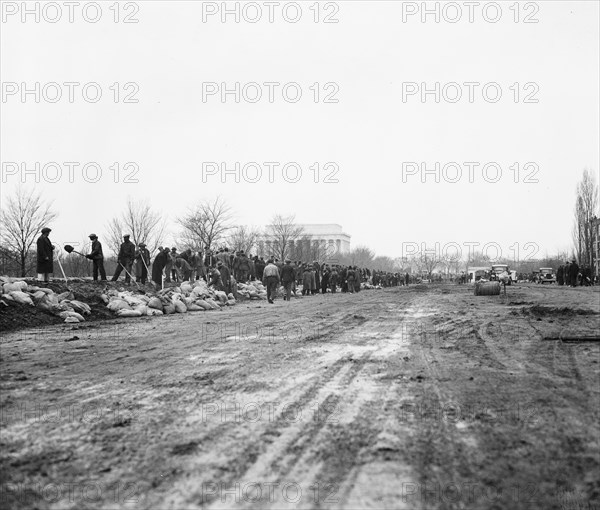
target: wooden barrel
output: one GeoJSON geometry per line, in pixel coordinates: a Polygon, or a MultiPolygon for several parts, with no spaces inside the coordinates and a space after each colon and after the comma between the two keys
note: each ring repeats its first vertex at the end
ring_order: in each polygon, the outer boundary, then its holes
{"type": "Polygon", "coordinates": [[[475,283],[474,295],[478,296],[487,295],[500,295],[501,286],[500,282],[496,281],[491,281],[489,282],[475,283]]]}

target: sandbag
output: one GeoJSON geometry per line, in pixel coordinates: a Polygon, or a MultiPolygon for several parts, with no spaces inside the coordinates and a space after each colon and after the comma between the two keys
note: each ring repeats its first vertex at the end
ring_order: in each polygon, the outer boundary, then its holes
{"type": "Polygon", "coordinates": [[[77,323],[81,322],[76,318],[71,316],[69,316],[65,318],[64,322],[67,323],[77,323]]]}
{"type": "Polygon", "coordinates": [[[176,309],[174,304],[170,303],[170,304],[165,305],[163,309],[164,314],[171,314],[176,313],[176,309]]]}
{"type": "Polygon", "coordinates": [[[20,291],[22,292],[26,290],[27,288],[27,283],[24,281],[14,281],[16,282],[9,283],[5,283],[3,286],[3,291],[4,293],[8,293],[16,291],[20,291]]]}
{"type": "Polygon", "coordinates": [[[48,311],[53,311],[53,309],[55,305],[50,298],[46,295],[43,295],[45,296],[36,303],[36,307],[41,310],[48,311]]]}
{"type": "Polygon", "coordinates": [[[236,300],[234,299],[229,299],[226,304],[230,306],[232,306],[236,304],[236,300]]]}
{"type": "Polygon", "coordinates": [[[180,287],[181,288],[181,292],[187,295],[187,294],[191,293],[193,289],[191,284],[188,282],[183,282],[180,287]]]}
{"type": "Polygon", "coordinates": [[[38,302],[46,297],[46,293],[45,293],[40,290],[37,291],[36,290],[32,296],[33,300],[37,303],[38,302]]]}
{"type": "Polygon", "coordinates": [[[196,299],[195,304],[199,306],[205,310],[211,310],[212,308],[212,306],[208,304],[205,300],[197,300],[196,299]]]}
{"type": "Polygon", "coordinates": [[[119,311],[118,309],[117,315],[120,317],[140,317],[143,313],[139,310],[124,309],[120,309],[119,311]]]}
{"type": "Polygon", "coordinates": [[[150,308],[162,311],[163,307],[163,303],[161,301],[158,297],[152,297],[148,302],[147,306],[150,308]]]}
{"type": "Polygon", "coordinates": [[[173,304],[177,313],[183,313],[187,312],[187,308],[185,303],[181,301],[177,300],[173,302],[173,304]]]}
{"type": "Polygon", "coordinates": [[[204,311],[204,308],[194,303],[190,303],[192,304],[187,305],[187,311],[204,311]]]}
{"type": "Polygon", "coordinates": [[[23,304],[27,304],[31,306],[35,306],[30,295],[24,292],[16,290],[9,292],[9,295],[18,303],[23,304]]]}
{"type": "Polygon", "coordinates": [[[110,301],[107,307],[110,311],[117,312],[118,310],[125,309],[130,309],[130,308],[129,304],[125,301],[120,299],[115,299],[110,301]]]}
{"type": "Polygon", "coordinates": [[[65,319],[69,317],[73,317],[77,319],[80,322],[85,322],[85,318],[81,315],[79,313],[72,311],[63,311],[58,313],[58,316],[65,319]]]}
{"type": "Polygon", "coordinates": [[[83,315],[89,315],[91,314],[91,310],[90,306],[86,303],[76,300],[71,300],[70,303],[74,310],[75,311],[83,315]]]}
{"type": "Polygon", "coordinates": [[[215,291],[214,293],[217,298],[223,303],[226,303],[227,301],[227,295],[225,292],[221,291],[215,291]]]}
{"type": "Polygon", "coordinates": [[[109,302],[109,299],[107,295],[102,293],[100,297],[102,301],[106,304],[110,303],[109,302]]]}
{"type": "Polygon", "coordinates": [[[70,300],[74,299],[74,296],[72,292],[68,291],[56,295],[59,302],[63,300],[70,300]]]}
{"type": "Polygon", "coordinates": [[[141,312],[141,315],[147,315],[148,307],[145,305],[138,305],[133,309],[141,312]]]}
{"type": "Polygon", "coordinates": [[[155,309],[153,308],[147,307],[147,310],[146,315],[151,316],[156,316],[163,315],[163,314],[162,310],[155,309]]]}

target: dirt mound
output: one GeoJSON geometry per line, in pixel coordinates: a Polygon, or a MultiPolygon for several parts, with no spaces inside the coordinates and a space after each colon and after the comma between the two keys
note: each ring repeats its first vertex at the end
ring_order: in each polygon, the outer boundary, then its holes
{"type": "Polygon", "coordinates": [[[0,331],[9,331],[19,329],[37,327],[63,323],[64,319],[50,313],[42,311],[29,305],[10,302],[5,305],[0,305],[0,331]]]}
{"type": "Polygon", "coordinates": [[[552,307],[539,305],[535,305],[530,307],[523,307],[521,310],[524,315],[530,315],[538,317],[552,316],[556,316],[560,315],[564,316],[585,315],[593,315],[598,314],[598,312],[590,309],[585,309],[566,307],[552,307]]]}

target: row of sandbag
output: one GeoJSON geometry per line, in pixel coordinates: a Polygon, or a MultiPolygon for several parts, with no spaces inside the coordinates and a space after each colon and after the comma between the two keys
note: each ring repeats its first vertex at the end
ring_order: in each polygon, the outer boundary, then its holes
{"type": "Polygon", "coordinates": [[[2,294],[0,298],[7,302],[12,301],[21,304],[29,305],[54,314],[62,318],[67,322],[81,322],[85,321],[84,315],[91,315],[91,309],[89,305],[83,302],[74,299],[72,292],[66,292],[58,294],[49,288],[42,288],[32,285],[28,285],[26,281],[20,280],[16,280],[5,277],[0,277],[0,282],[2,282],[2,294]]]}
{"type": "Polygon", "coordinates": [[[267,299],[267,293],[266,289],[260,281],[256,280],[245,283],[237,283],[237,292],[241,295],[247,298],[252,299],[267,299]]]}
{"type": "Polygon", "coordinates": [[[221,291],[216,291],[207,287],[204,281],[192,283],[186,282],[177,287],[163,289],[153,295],[139,294],[129,291],[120,291],[112,290],[101,296],[108,309],[114,312],[118,317],[133,317],[148,316],[198,311],[217,310],[224,306],[236,304],[234,296],[221,291]]]}

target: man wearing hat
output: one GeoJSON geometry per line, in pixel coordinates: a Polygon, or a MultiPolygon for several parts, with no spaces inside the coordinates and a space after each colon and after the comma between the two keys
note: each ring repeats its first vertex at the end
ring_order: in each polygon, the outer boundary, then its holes
{"type": "Polygon", "coordinates": [[[140,280],[142,284],[145,284],[148,278],[148,269],[150,265],[150,252],[146,247],[145,243],[141,242],[135,252],[136,281],[140,282],[140,280]]]}
{"type": "Polygon", "coordinates": [[[220,273],[222,282],[223,284],[224,290],[228,295],[231,291],[231,274],[228,266],[220,259],[217,263],[217,268],[220,273]]]}
{"type": "Polygon", "coordinates": [[[166,267],[168,258],[170,261],[170,252],[169,248],[158,247],[158,253],[155,257],[152,267],[152,279],[158,289],[162,289],[163,279],[163,269],[166,267]]]}
{"type": "Polygon", "coordinates": [[[130,276],[132,269],[133,262],[135,258],[135,245],[130,240],[130,235],[126,233],[123,237],[124,241],[121,245],[117,259],[118,264],[111,281],[117,281],[122,270],[126,269],[125,282],[128,286],[130,283],[130,276]]]}
{"type": "Polygon", "coordinates": [[[291,263],[291,259],[286,259],[284,265],[281,270],[281,282],[285,289],[284,300],[290,301],[291,294],[292,290],[292,286],[294,283],[296,278],[296,274],[295,267],[291,263]]]}
{"type": "Polygon", "coordinates": [[[107,281],[106,274],[103,262],[103,255],[102,246],[98,239],[97,235],[92,233],[88,236],[92,242],[91,249],[91,253],[85,256],[86,258],[91,259],[93,263],[93,280],[96,281],[98,280],[98,274],[100,274],[100,281],[107,281]]]}
{"type": "Polygon", "coordinates": [[[48,236],[52,229],[46,227],[42,228],[40,237],[37,240],[37,265],[38,281],[49,282],[50,274],[53,274],[53,253],[54,247],[50,241],[48,236]]]}

